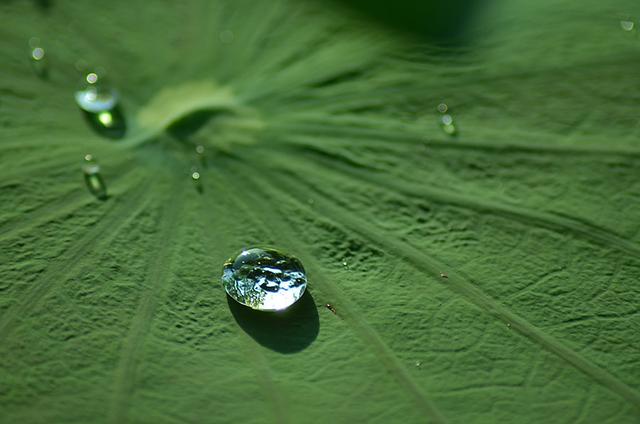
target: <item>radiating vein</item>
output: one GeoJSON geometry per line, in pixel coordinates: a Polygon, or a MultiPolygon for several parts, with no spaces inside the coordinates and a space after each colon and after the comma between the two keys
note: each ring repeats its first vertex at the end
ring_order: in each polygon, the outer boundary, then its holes
{"type": "Polygon", "coordinates": [[[107,203],[100,220],[82,236],[67,250],[58,257],[35,282],[31,284],[19,302],[7,310],[0,319],[0,342],[4,342],[14,328],[16,321],[28,314],[31,310],[37,307],[47,294],[63,283],[83,264],[82,259],[110,243],[119,233],[144,207],[147,199],[143,196],[145,186],[141,184],[139,179],[132,176],[128,181],[123,182],[128,188],[122,191],[117,184],[115,190],[119,194],[107,203]]]}
{"type": "MultiPolygon", "coordinates": [[[[437,203],[445,205],[454,205],[475,211],[479,213],[496,215],[515,220],[529,226],[534,224],[563,234],[570,233],[603,246],[612,248],[635,257],[640,257],[640,246],[586,220],[581,220],[559,214],[544,212],[510,204],[502,203],[484,198],[475,198],[469,195],[421,185],[406,181],[400,181],[392,176],[387,176],[360,168],[346,165],[337,160],[330,161],[320,155],[313,154],[314,162],[307,161],[307,166],[313,166],[319,164],[365,183],[372,187],[383,187],[395,193],[401,193],[414,198],[428,199],[437,203]]],[[[294,168],[289,163],[288,168],[294,168]]]]}
{"type": "Polygon", "coordinates": [[[163,295],[171,273],[171,266],[177,244],[175,238],[180,227],[178,220],[183,203],[183,191],[176,182],[169,193],[170,197],[163,199],[164,203],[156,241],[157,250],[151,251],[152,259],[146,272],[146,278],[140,287],[141,297],[135,312],[127,335],[122,344],[119,361],[115,373],[115,378],[110,410],[110,421],[116,423],[126,422],[128,410],[135,387],[137,366],[141,349],[155,313],[159,300],[163,295]]]}
{"type": "MultiPolygon", "coordinates": [[[[313,259],[314,255],[307,247],[293,239],[285,236],[291,231],[276,220],[266,222],[255,216],[257,220],[262,221],[263,228],[271,228],[277,235],[279,239],[286,240],[287,244],[295,248],[296,252],[305,258],[305,265],[313,276],[315,284],[320,287],[341,307],[341,315],[354,331],[363,341],[365,345],[370,347],[383,365],[397,381],[401,387],[406,390],[420,409],[432,423],[442,423],[446,421],[431,400],[413,380],[403,365],[398,361],[393,352],[378,335],[373,328],[366,323],[357,312],[357,308],[322,271],[322,266],[313,259]]],[[[247,179],[247,182],[242,186],[261,187],[265,193],[267,189],[263,182],[249,177],[253,174],[247,168],[243,166],[244,172],[235,171],[235,178],[226,178],[229,185],[233,184],[235,180],[247,179]]],[[[255,191],[245,191],[242,199],[251,199],[256,211],[264,207],[265,203],[255,197],[255,191]]],[[[275,217],[280,214],[270,214],[275,217]]]]}
{"type": "Polygon", "coordinates": [[[347,209],[336,206],[340,204],[331,193],[309,184],[306,180],[296,179],[304,185],[291,184],[291,180],[272,172],[270,176],[277,186],[283,187],[282,193],[288,193],[299,208],[311,213],[308,207],[301,199],[305,193],[308,197],[309,190],[316,193],[314,207],[316,213],[320,212],[339,228],[344,228],[375,244],[385,251],[396,255],[440,282],[439,273],[444,269],[448,269],[448,277],[445,285],[452,290],[487,313],[509,325],[515,330],[548,351],[553,353],[590,378],[626,400],[636,407],[640,409],[640,393],[604,369],[585,358],[569,346],[548,335],[523,318],[510,311],[506,307],[477,288],[468,277],[461,272],[449,268],[446,264],[432,255],[423,252],[408,243],[396,240],[393,234],[382,228],[375,226],[348,213],[347,209]],[[332,199],[331,203],[325,199],[332,199]]]}

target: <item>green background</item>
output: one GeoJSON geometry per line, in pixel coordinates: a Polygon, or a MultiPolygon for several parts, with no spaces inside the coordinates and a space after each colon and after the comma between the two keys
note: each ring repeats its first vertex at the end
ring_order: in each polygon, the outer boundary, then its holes
{"type": "Polygon", "coordinates": [[[635,1],[498,0],[411,9],[412,2],[399,2],[392,14],[365,2],[235,1],[13,1],[0,3],[0,423],[188,422],[377,423],[452,422],[634,423],[640,421],[640,247],[639,4],[635,1]],[[219,281],[223,262],[242,247],[272,246],[299,257],[308,272],[309,294],[284,316],[266,316],[229,303],[219,281]],[[72,98],[82,76],[78,69],[99,69],[119,92],[127,129],[124,138],[111,138],[89,126],[72,98]],[[91,195],[82,181],[82,158],[89,153],[98,158],[110,197],[102,202],[91,195]],[[37,75],[29,61],[29,38],[38,36],[46,53],[46,75],[37,75]],[[447,102],[459,133],[454,138],[441,131],[436,105],[447,102]],[[202,175],[199,186],[189,178],[194,165],[202,175]],[[634,20],[635,29],[624,32],[619,21],[634,20]],[[195,153],[197,144],[205,146],[204,156],[195,153]]]}

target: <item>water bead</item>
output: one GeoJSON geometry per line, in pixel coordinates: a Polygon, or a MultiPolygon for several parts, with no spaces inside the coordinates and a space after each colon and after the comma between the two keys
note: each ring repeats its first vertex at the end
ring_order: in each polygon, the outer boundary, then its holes
{"type": "Polygon", "coordinates": [[[252,248],[244,250],[224,263],[222,282],[227,294],[236,301],[253,309],[265,311],[276,311],[286,309],[302,297],[306,289],[307,283],[306,273],[300,261],[293,257],[273,249],[252,248]]]}
{"type": "Polygon", "coordinates": [[[82,166],[82,169],[84,176],[85,183],[90,192],[97,198],[101,200],[107,200],[107,189],[100,172],[101,170],[99,165],[92,155],[88,154],[84,158],[84,162],[82,166]]]}

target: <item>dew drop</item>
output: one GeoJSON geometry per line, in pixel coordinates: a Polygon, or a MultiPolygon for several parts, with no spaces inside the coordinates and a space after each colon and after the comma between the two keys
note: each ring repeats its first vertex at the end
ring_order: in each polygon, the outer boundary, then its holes
{"type": "Polygon", "coordinates": [[[196,153],[200,155],[204,154],[205,150],[204,146],[202,145],[197,145],[196,148],[196,153]]]}
{"type": "Polygon", "coordinates": [[[422,364],[421,361],[416,361],[415,364],[415,366],[419,368],[419,366],[420,368],[422,364]]]}
{"type": "Polygon", "coordinates": [[[447,104],[443,103],[440,103],[437,107],[437,109],[439,112],[444,114],[445,113],[448,111],[448,107],[447,104]]]}
{"type": "Polygon", "coordinates": [[[200,178],[200,173],[197,171],[193,171],[191,175],[191,176],[194,181],[198,181],[200,178]]]}
{"type": "Polygon", "coordinates": [[[302,297],[307,285],[307,280],[304,268],[299,260],[273,249],[252,248],[243,250],[238,256],[229,259],[224,265],[222,279],[223,286],[230,297],[240,303],[253,309],[267,311],[276,311],[286,309],[302,297]]]}
{"type": "Polygon", "coordinates": [[[623,30],[629,32],[634,30],[635,24],[633,21],[627,20],[622,20],[621,22],[620,20],[620,25],[623,30]]]}
{"type": "Polygon", "coordinates": [[[457,131],[456,127],[454,123],[453,118],[450,114],[443,114],[440,119],[440,123],[442,128],[445,133],[452,136],[456,135],[457,131]]]}
{"type": "Polygon", "coordinates": [[[34,71],[39,77],[44,78],[47,76],[47,66],[46,53],[44,49],[40,44],[40,39],[34,37],[29,40],[30,52],[30,58],[32,67],[34,71]]]}
{"type": "Polygon", "coordinates": [[[82,168],[86,185],[90,192],[97,198],[101,200],[106,200],[108,196],[106,186],[100,172],[100,166],[91,154],[87,154],[84,158],[84,162],[82,168]]]}
{"type": "Polygon", "coordinates": [[[104,83],[98,73],[94,72],[88,72],[83,79],[83,87],[74,93],[75,100],[78,106],[85,112],[85,116],[94,129],[103,135],[113,138],[121,138],[126,133],[126,123],[118,105],[119,99],[118,93],[113,89],[104,83]]]}

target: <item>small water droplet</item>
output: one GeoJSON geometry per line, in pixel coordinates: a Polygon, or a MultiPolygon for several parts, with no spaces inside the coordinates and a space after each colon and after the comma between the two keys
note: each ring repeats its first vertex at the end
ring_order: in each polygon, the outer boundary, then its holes
{"type": "Polygon", "coordinates": [[[84,162],[82,168],[86,185],[91,193],[97,198],[101,200],[106,200],[108,196],[106,186],[100,172],[100,166],[91,154],[86,154],[84,157],[84,162]]]}
{"type": "Polygon", "coordinates": [[[634,30],[635,24],[633,21],[629,20],[621,20],[620,23],[621,28],[625,31],[629,32],[634,30]]]}
{"type": "Polygon", "coordinates": [[[343,261],[342,263],[343,267],[347,268],[348,266],[348,265],[347,261],[343,261]]]}
{"type": "Polygon", "coordinates": [[[235,37],[233,31],[229,30],[224,30],[220,32],[219,37],[220,41],[224,44],[229,44],[233,42],[235,37]]]}
{"type": "Polygon", "coordinates": [[[440,272],[440,277],[446,279],[448,279],[448,274],[443,272],[440,272]]]}
{"type": "Polygon", "coordinates": [[[42,78],[46,78],[48,70],[47,63],[46,53],[44,49],[40,44],[40,39],[36,37],[32,37],[29,41],[31,65],[34,71],[38,76],[42,78]]]}
{"type": "Polygon", "coordinates": [[[508,323],[506,324],[507,328],[511,328],[512,324],[511,326],[511,323],[508,323]]]}
{"type": "Polygon", "coordinates": [[[119,99],[118,93],[113,89],[103,82],[98,73],[94,72],[90,72],[85,75],[84,80],[83,87],[74,93],[74,97],[77,104],[85,113],[85,116],[94,129],[104,135],[113,138],[121,138],[126,133],[126,124],[122,113],[118,105],[119,99]]]}
{"type": "Polygon", "coordinates": [[[302,297],[307,285],[305,270],[299,260],[272,249],[251,248],[242,251],[239,255],[228,260],[224,265],[222,279],[223,286],[228,295],[238,302],[253,309],[268,311],[284,310],[302,297]]]}
{"type": "Polygon", "coordinates": [[[421,361],[416,361],[415,364],[416,367],[421,367],[422,364],[421,361]]]}
{"type": "Polygon", "coordinates": [[[332,304],[328,303],[325,305],[327,309],[331,311],[333,314],[337,314],[337,312],[335,308],[332,304]]]}
{"type": "Polygon", "coordinates": [[[200,155],[204,154],[205,150],[204,146],[202,145],[197,145],[196,148],[196,153],[200,155]]]}
{"type": "Polygon", "coordinates": [[[193,171],[191,175],[191,176],[194,181],[198,181],[200,178],[200,173],[197,171],[193,171]]]}
{"type": "Polygon", "coordinates": [[[450,114],[445,114],[441,116],[440,120],[441,126],[444,132],[452,136],[456,134],[457,130],[454,123],[453,118],[450,114]]]}
{"type": "Polygon", "coordinates": [[[437,109],[439,112],[444,114],[445,113],[448,111],[448,107],[447,104],[443,103],[440,103],[437,107],[437,109]]]}
{"type": "Polygon", "coordinates": [[[96,84],[98,80],[98,76],[95,72],[91,72],[86,75],[86,82],[90,84],[96,84]]]}

